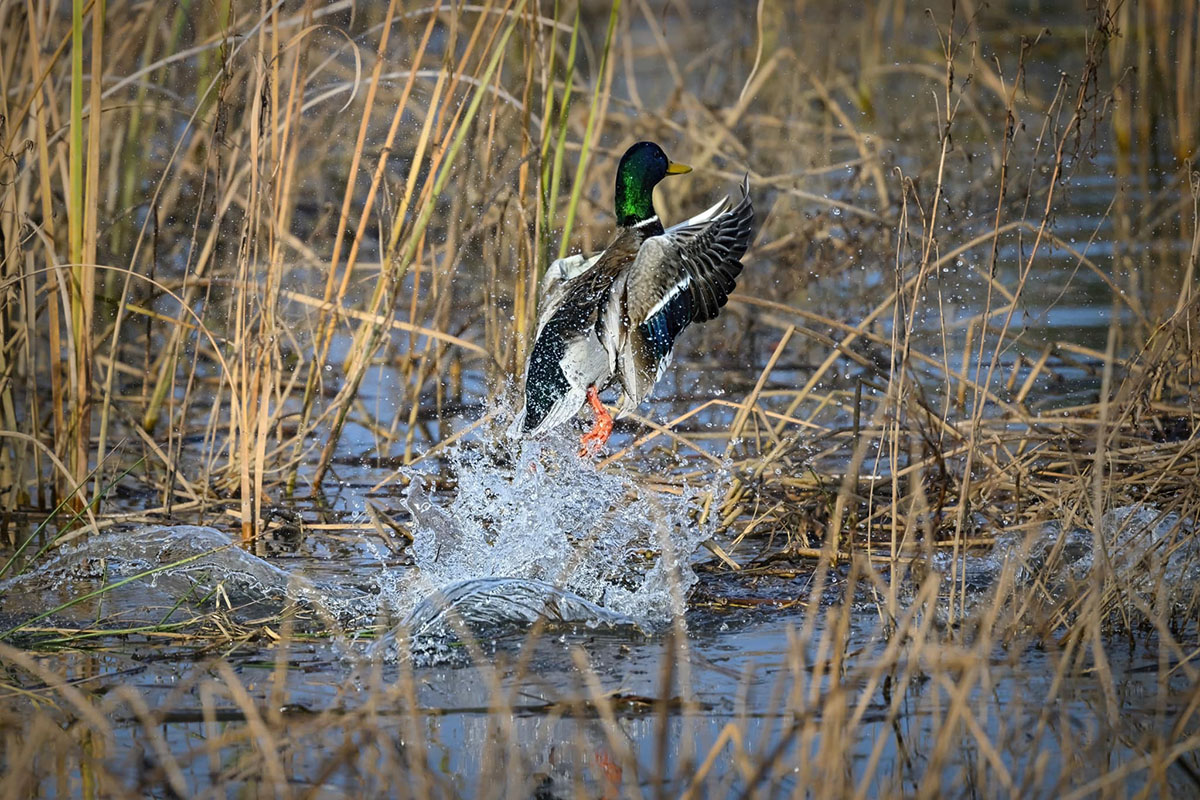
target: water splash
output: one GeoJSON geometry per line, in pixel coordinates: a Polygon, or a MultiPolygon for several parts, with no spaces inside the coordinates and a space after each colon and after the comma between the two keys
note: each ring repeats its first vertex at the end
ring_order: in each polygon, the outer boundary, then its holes
{"type": "MultiPolygon", "coordinates": [[[[202,598],[218,590],[247,619],[277,612],[290,600],[305,603],[342,627],[362,629],[383,620],[403,620],[401,625],[385,633],[375,651],[395,656],[398,637],[407,637],[413,652],[446,653],[463,632],[496,636],[540,619],[559,624],[653,629],[684,613],[686,593],[697,580],[689,561],[700,543],[713,535],[715,521],[696,522],[705,491],[717,497],[726,489],[719,481],[703,490],[689,487],[660,492],[620,467],[602,469],[576,455],[574,444],[563,437],[518,443],[511,452],[500,445],[450,448],[443,463],[458,485],[452,496],[430,492],[431,475],[413,469],[403,502],[411,516],[414,568],[397,570],[382,566],[373,574],[355,576],[373,587],[371,591],[303,578],[239,548],[229,535],[211,528],[192,526],[155,527],[96,536],[77,546],[67,547],[31,572],[0,583],[0,613],[19,619],[44,610],[47,591],[70,600],[101,587],[110,608],[152,610],[202,598]],[[33,598],[33,604],[23,608],[20,597],[33,598]]],[[[63,610],[64,623],[77,613],[84,621],[95,609],[81,605],[63,610]]]]}
{"type": "Polygon", "coordinates": [[[529,579],[495,577],[468,579],[439,588],[419,602],[406,617],[403,624],[387,632],[371,647],[371,652],[387,661],[410,657],[420,664],[470,663],[471,655],[468,649],[459,646],[464,639],[474,643],[493,642],[499,637],[522,630],[540,621],[553,626],[572,626],[621,628],[639,632],[643,628],[632,618],[619,614],[552,585],[529,579]]]}
{"type": "MultiPolygon", "coordinates": [[[[412,546],[421,598],[464,581],[502,577],[554,588],[606,612],[652,628],[682,613],[687,592],[697,579],[688,562],[693,551],[714,532],[714,521],[696,522],[704,491],[719,493],[724,487],[715,485],[705,490],[686,488],[675,494],[655,490],[619,467],[601,470],[576,455],[574,443],[553,435],[545,440],[518,442],[514,452],[460,448],[448,453],[449,470],[457,477],[457,492],[446,501],[429,493],[427,475],[412,470],[405,503],[411,515],[414,537],[412,546]]],[[[397,608],[410,613],[415,606],[411,594],[396,599],[397,608]]]]}
{"type": "Polygon", "coordinates": [[[411,469],[404,503],[411,516],[415,572],[380,592],[391,613],[404,622],[384,635],[374,649],[390,659],[405,651],[424,663],[460,660],[465,652],[457,645],[464,636],[490,639],[539,619],[559,624],[654,629],[683,614],[688,590],[697,580],[689,559],[700,543],[713,536],[715,520],[696,521],[704,492],[722,493],[725,485],[714,484],[705,490],[685,488],[674,494],[656,490],[619,467],[602,470],[576,454],[576,444],[560,434],[543,440],[450,449],[445,458],[448,469],[458,487],[450,498],[431,493],[432,475],[411,469]]]}
{"type": "MultiPolygon", "coordinates": [[[[18,616],[45,610],[47,594],[60,597],[65,603],[92,590],[114,609],[134,611],[185,605],[184,600],[197,601],[219,590],[235,618],[251,618],[276,610],[291,599],[308,603],[336,617],[350,618],[361,613],[366,600],[360,591],[330,583],[315,582],[280,568],[240,548],[227,533],[209,527],[182,525],[174,526],[153,526],[131,531],[96,535],[77,545],[63,547],[59,553],[35,569],[0,582],[4,614],[18,616]]],[[[96,611],[89,603],[64,608],[58,616],[69,623],[77,613],[86,622],[96,611]]],[[[186,606],[199,612],[199,603],[189,601],[186,606]]]]}
{"type": "MultiPolygon", "coordinates": [[[[1164,513],[1153,506],[1138,504],[1113,508],[1102,516],[1098,533],[1104,552],[1098,559],[1096,551],[1097,534],[1080,526],[1066,530],[1055,520],[1030,533],[1008,533],[998,536],[994,546],[984,554],[962,554],[957,578],[966,582],[966,606],[969,612],[977,603],[992,603],[991,590],[1005,569],[1013,569],[1014,585],[1019,588],[1037,588],[1051,599],[1077,596],[1080,585],[1091,580],[1096,569],[1118,589],[1116,606],[1132,614],[1140,606],[1154,609],[1162,599],[1170,609],[1188,612],[1198,603],[1195,587],[1200,581],[1200,537],[1194,520],[1183,518],[1176,512],[1164,513]]],[[[931,567],[947,576],[953,574],[954,557],[944,549],[933,556],[931,567]]]]}

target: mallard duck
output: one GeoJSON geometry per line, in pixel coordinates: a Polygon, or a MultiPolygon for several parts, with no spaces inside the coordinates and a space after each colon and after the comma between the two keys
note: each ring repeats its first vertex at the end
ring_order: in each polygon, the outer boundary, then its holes
{"type": "Polygon", "coordinates": [[[581,254],[555,261],[547,271],[536,336],[525,371],[524,405],[510,431],[518,435],[536,436],[571,419],[586,403],[595,411],[595,424],[582,440],[581,455],[594,454],[612,433],[613,419],[597,395],[615,380],[622,390],[617,406],[617,417],[633,410],[647,397],[671,360],[675,340],[691,322],[703,322],[716,318],[743,267],[739,260],[749,246],[753,213],[747,177],[742,184],[742,198],[733,208],[728,197],[693,218],[665,230],[653,206],[653,189],[664,177],[690,172],[692,167],[671,162],[658,144],[641,141],[628,149],[618,165],[615,187],[616,236],[603,252],[589,257],[581,254]]]}

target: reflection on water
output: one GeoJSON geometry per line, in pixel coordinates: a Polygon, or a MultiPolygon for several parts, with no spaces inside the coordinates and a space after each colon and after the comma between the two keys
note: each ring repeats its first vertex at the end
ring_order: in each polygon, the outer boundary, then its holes
{"type": "MultiPolygon", "coordinates": [[[[686,646],[678,649],[671,638],[608,630],[547,635],[523,644],[519,655],[529,666],[514,678],[513,660],[439,666],[360,666],[342,650],[319,642],[290,644],[283,691],[272,692],[272,655],[233,654],[229,659],[249,691],[262,703],[285,702],[286,728],[303,756],[288,764],[291,785],[358,792],[390,775],[412,774],[402,763],[388,774],[372,746],[348,753],[339,749],[348,736],[368,743],[377,735],[400,749],[414,748],[443,796],[479,796],[482,784],[500,796],[533,796],[534,786],[563,798],[580,782],[598,797],[614,747],[629,749],[625,778],[650,791],[661,775],[670,794],[680,793],[712,748],[723,740],[730,758],[701,782],[703,796],[730,796],[746,789],[753,772],[736,768],[734,752],[757,761],[772,754],[778,764],[756,778],[762,787],[789,794],[829,775],[822,766],[822,745],[840,748],[846,791],[851,791],[868,761],[878,760],[867,794],[917,779],[935,768],[947,787],[961,786],[974,759],[966,741],[939,756],[933,746],[957,688],[899,669],[895,676],[905,681],[900,726],[888,720],[899,686],[871,681],[869,671],[851,666],[845,674],[829,675],[828,652],[816,641],[801,639],[802,614],[776,611],[771,613],[690,613],[686,646]],[[845,720],[805,717],[805,708],[816,710],[831,693],[844,693],[860,716],[849,741],[837,734],[845,720]],[[598,697],[608,697],[617,733],[593,710],[598,697]],[[595,685],[579,669],[575,650],[585,650],[595,685]],[[732,722],[743,737],[736,746],[721,737],[732,722]],[[339,753],[340,768],[329,774],[323,754],[339,753]],[[820,733],[816,739],[797,734],[810,721],[820,733]],[[667,662],[677,670],[671,684],[662,684],[667,662]],[[660,698],[673,710],[663,718],[654,711],[660,698]],[[374,706],[367,719],[354,713],[368,701],[374,706]],[[326,708],[339,710],[333,717],[313,717],[326,708]],[[505,735],[498,736],[498,707],[505,735]],[[786,712],[779,700],[794,698],[786,712]]],[[[970,667],[981,677],[968,705],[1010,776],[1037,776],[1037,787],[1067,781],[1071,764],[1137,760],[1141,749],[1128,735],[1144,726],[1168,726],[1193,687],[1182,671],[1161,681],[1155,669],[1159,656],[1152,642],[1115,653],[1109,666],[1119,678],[1114,698],[1085,676],[1060,676],[1055,669],[1055,655],[1036,648],[1009,652],[1000,647],[970,667]],[[1122,708],[1122,719],[1105,724],[1107,702],[1122,708]],[[1175,697],[1163,717],[1153,697],[1175,697]]],[[[165,720],[155,728],[181,762],[188,791],[199,792],[213,780],[205,742],[218,743],[223,763],[233,764],[253,750],[244,740],[223,741],[221,731],[245,720],[240,707],[213,685],[203,669],[181,676],[175,659],[142,661],[146,649],[127,645],[101,656],[68,655],[50,660],[93,692],[133,681],[151,708],[161,709],[165,720]]],[[[142,728],[118,696],[109,703],[119,730],[109,767],[133,783],[146,773],[142,728]]],[[[857,612],[845,632],[847,648],[861,664],[879,657],[885,645],[876,615],[857,612]]],[[[1168,772],[1167,781],[1186,797],[1192,784],[1178,765],[1168,772]]],[[[522,636],[506,635],[515,655],[522,636]]],[[[235,779],[255,785],[257,774],[235,779]]]]}
{"type": "MultiPolygon", "coordinates": [[[[858,711],[853,740],[839,743],[849,777],[867,760],[876,760],[870,786],[936,769],[951,786],[960,779],[967,752],[932,761],[925,745],[936,738],[956,690],[953,684],[926,682],[901,659],[882,683],[871,665],[890,659],[878,596],[844,569],[833,572],[820,605],[849,604],[843,643],[856,661],[831,674],[826,630],[806,635],[803,609],[785,610],[797,598],[815,602],[808,574],[765,576],[755,584],[767,614],[744,602],[720,613],[699,607],[678,616],[683,590],[699,581],[700,596],[737,598],[719,587],[720,575],[700,580],[683,557],[709,529],[689,522],[698,497],[665,497],[638,488],[627,475],[599,475],[566,441],[527,448],[507,461],[473,451],[453,452],[459,489],[449,501],[430,494],[415,479],[407,496],[414,516],[416,567],[398,570],[379,565],[338,579],[301,577],[233,546],[225,534],[205,527],[152,528],[125,534],[119,543],[99,536],[0,586],[5,620],[28,618],[36,601],[118,584],[105,598],[103,624],[135,625],[175,613],[214,614],[235,625],[278,613],[285,602],[298,602],[297,625],[310,633],[286,644],[288,669],[269,680],[279,648],[236,649],[227,655],[258,703],[281,703],[304,750],[323,753],[363,724],[356,711],[371,703],[373,734],[411,740],[414,712],[427,769],[461,795],[500,770],[506,756],[494,733],[498,707],[522,764],[513,785],[566,797],[578,780],[599,792],[614,761],[611,722],[615,722],[646,787],[661,779],[677,793],[733,722],[744,742],[770,741],[777,765],[754,779],[789,793],[821,772],[819,753],[829,730],[815,740],[797,734],[805,724],[823,725],[800,712],[844,692],[858,711]],[[660,540],[651,519],[667,520],[675,556],[644,550],[660,540]],[[349,629],[402,616],[402,624],[362,641],[349,629]],[[895,696],[904,696],[903,727],[887,721],[895,696]],[[642,508],[627,518],[619,506],[659,505],[657,518],[642,508]],[[319,719],[311,714],[327,708],[346,715],[319,719]],[[610,723],[597,713],[598,702],[613,710],[610,723]],[[577,651],[586,652],[587,673],[580,672],[577,651]]],[[[1135,604],[1187,603],[1200,578],[1200,556],[1190,521],[1141,506],[1110,511],[1097,532],[1078,530],[1062,536],[1056,523],[1031,536],[1003,536],[993,551],[968,553],[957,564],[940,551],[930,566],[964,582],[964,607],[986,609],[998,585],[1070,598],[1070,582],[1088,580],[1097,540],[1135,604]],[[1047,570],[1048,556],[1061,541],[1066,569],[1047,570]]],[[[1112,699],[1088,679],[1056,675],[1051,654],[1036,648],[994,646],[970,667],[983,672],[969,702],[1004,768],[1014,776],[1035,771],[1044,786],[1060,781],[1066,762],[1083,757],[1135,758],[1117,719],[1102,725],[1096,710],[1112,699]],[[1051,697],[1069,730],[1044,727],[1046,697],[1051,697]]],[[[134,677],[144,700],[164,714],[159,729],[174,754],[198,754],[214,733],[204,719],[244,720],[244,709],[226,702],[214,707],[205,669],[181,676],[178,665],[185,654],[127,637],[113,640],[102,659],[84,656],[89,690],[101,693],[134,677]]],[[[1153,669],[1162,655],[1148,643],[1138,643],[1112,660],[1124,714],[1149,714],[1148,698],[1185,697],[1192,685],[1184,671],[1164,678],[1153,669]]],[[[141,728],[118,700],[117,772],[137,776],[141,728]]],[[[945,620],[945,592],[925,596],[914,575],[902,579],[902,612],[945,620]]],[[[352,756],[341,779],[298,764],[293,781],[357,785],[368,765],[352,756]]],[[[704,779],[706,793],[743,791],[750,775],[724,768],[704,779]]],[[[47,622],[74,627],[97,623],[97,603],[68,608],[47,622]]],[[[196,761],[183,777],[196,792],[212,778],[196,761]]],[[[80,656],[64,655],[49,662],[72,676],[81,668],[80,656]]],[[[230,759],[244,744],[218,744],[230,759]]],[[[1183,772],[1169,780],[1187,786],[1183,772]]]]}

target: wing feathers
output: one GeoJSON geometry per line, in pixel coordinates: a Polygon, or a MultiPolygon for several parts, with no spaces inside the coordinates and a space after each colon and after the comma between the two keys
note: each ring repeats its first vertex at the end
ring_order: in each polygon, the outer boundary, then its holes
{"type": "Polygon", "coordinates": [[[742,269],[740,258],[749,246],[753,215],[747,179],[743,181],[741,201],[730,210],[728,198],[684,224],[673,226],[661,236],[647,240],[634,265],[630,278],[630,290],[638,295],[630,298],[631,321],[637,324],[649,317],[660,300],[686,275],[690,280],[694,323],[713,319],[726,302],[742,269]]]}
{"type": "Polygon", "coordinates": [[[732,210],[727,197],[704,212],[645,241],[620,288],[621,298],[610,298],[610,303],[621,303],[627,329],[622,341],[615,345],[621,349],[621,357],[612,359],[630,401],[634,406],[647,396],[671,356],[675,339],[691,322],[704,322],[715,318],[726,303],[743,267],[739,260],[749,246],[753,217],[747,177],[742,184],[742,198],[732,210]]]}

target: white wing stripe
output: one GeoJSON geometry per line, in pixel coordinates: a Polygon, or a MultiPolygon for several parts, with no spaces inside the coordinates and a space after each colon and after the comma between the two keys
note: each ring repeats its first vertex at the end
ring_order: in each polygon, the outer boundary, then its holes
{"type": "Polygon", "coordinates": [[[708,222],[716,217],[725,210],[730,201],[728,195],[718,201],[712,206],[704,211],[686,220],[676,224],[666,229],[668,234],[683,228],[708,222]]]}
{"type": "Polygon", "coordinates": [[[689,288],[691,284],[691,278],[689,273],[685,272],[680,280],[650,309],[645,318],[647,320],[651,319],[679,294],[689,288]]]}

